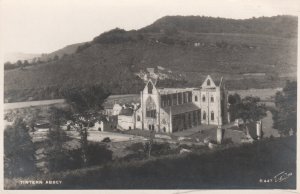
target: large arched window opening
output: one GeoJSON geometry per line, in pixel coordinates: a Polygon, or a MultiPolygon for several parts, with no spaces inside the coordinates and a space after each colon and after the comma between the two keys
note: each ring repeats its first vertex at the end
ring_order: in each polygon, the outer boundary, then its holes
{"type": "Polygon", "coordinates": [[[209,101],[214,102],[214,98],[215,97],[211,96],[211,100],[209,101]]]}
{"type": "Polygon", "coordinates": [[[152,94],[153,87],[152,83],[149,82],[148,85],[148,94],[152,94]]]}
{"type": "Polygon", "coordinates": [[[204,103],[206,99],[204,95],[202,96],[202,100],[204,103]]]}
{"type": "Polygon", "coordinates": [[[203,120],[206,120],[206,113],[207,112],[203,111],[203,120]]]}
{"type": "Polygon", "coordinates": [[[156,118],[156,106],[154,100],[150,97],[149,97],[146,102],[146,117],[156,118]]]}
{"type": "Polygon", "coordinates": [[[214,120],[214,112],[212,110],[211,115],[211,120],[214,120]]]}

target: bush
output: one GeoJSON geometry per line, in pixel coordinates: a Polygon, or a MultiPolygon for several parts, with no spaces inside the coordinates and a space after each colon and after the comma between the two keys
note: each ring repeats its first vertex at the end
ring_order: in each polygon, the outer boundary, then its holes
{"type": "Polygon", "coordinates": [[[141,160],[146,159],[146,154],[143,152],[138,152],[130,154],[129,154],[122,158],[121,160],[128,161],[137,160],[141,160]]]}
{"type": "Polygon", "coordinates": [[[101,165],[106,163],[110,161],[112,161],[112,151],[107,149],[105,145],[101,145],[96,143],[91,143],[88,145],[87,152],[88,166],[97,165],[101,165]]]}
{"type": "Polygon", "coordinates": [[[51,172],[57,172],[61,171],[77,169],[82,167],[83,166],[83,162],[81,156],[81,151],[80,149],[77,149],[73,150],[63,151],[55,153],[51,153],[49,157],[48,155],[48,170],[51,172]]]}
{"type": "MultiPolygon", "coordinates": [[[[58,152],[52,152],[48,154],[48,169],[52,172],[56,172],[82,168],[84,165],[82,157],[82,151],[79,147],[79,149],[70,150],[66,150],[58,152]]],[[[107,149],[105,145],[101,145],[96,143],[90,143],[89,145],[88,143],[87,154],[87,165],[85,166],[102,165],[110,161],[112,161],[112,151],[107,149]]]]}
{"type": "Polygon", "coordinates": [[[126,147],[126,149],[134,152],[144,151],[144,144],[140,142],[136,143],[130,145],[126,147]]]}
{"type": "MultiPolygon", "coordinates": [[[[149,142],[147,142],[144,144],[140,142],[138,143],[136,143],[132,144],[125,149],[135,152],[132,154],[128,154],[130,155],[126,156],[126,159],[132,158],[137,159],[143,159],[148,152],[149,148],[149,142]]],[[[174,154],[176,151],[177,150],[172,150],[169,144],[170,143],[159,143],[155,142],[152,144],[151,151],[151,156],[157,156],[170,154],[174,154]]]]}
{"type": "Polygon", "coordinates": [[[17,118],[12,126],[7,126],[4,131],[4,173],[5,177],[20,177],[27,176],[32,174],[36,171],[34,154],[35,154],[34,146],[25,123],[22,118],[17,118]]]}
{"type": "Polygon", "coordinates": [[[152,146],[152,152],[154,153],[161,154],[166,153],[171,150],[169,143],[154,143],[152,146]]]}
{"type": "MultiPolygon", "coordinates": [[[[151,155],[154,156],[158,156],[163,155],[172,154],[175,152],[171,150],[169,143],[158,143],[154,142],[152,145],[151,151],[151,155]]],[[[145,151],[149,152],[148,151],[148,147],[146,146],[145,146],[145,151]]]]}
{"type": "Polygon", "coordinates": [[[69,171],[58,174],[53,173],[37,177],[36,179],[40,180],[45,178],[54,180],[63,179],[63,184],[54,186],[45,184],[41,185],[27,185],[15,184],[15,187],[10,187],[10,189],[27,189],[31,188],[36,189],[113,189],[213,189],[254,189],[296,189],[296,137],[294,137],[278,138],[271,140],[265,139],[254,143],[226,149],[219,149],[201,154],[176,155],[159,159],[130,162],[121,162],[114,164],[105,166],[105,168],[99,167],[86,168],[74,171],[69,171]],[[261,184],[259,181],[260,178],[274,177],[284,165],[285,172],[294,174],[285,181],[279,182],[271,182],[267,184],[261,184]]]}

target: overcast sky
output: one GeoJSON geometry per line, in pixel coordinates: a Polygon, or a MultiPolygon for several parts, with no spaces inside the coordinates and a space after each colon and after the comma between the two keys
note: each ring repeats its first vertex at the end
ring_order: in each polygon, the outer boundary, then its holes
{"type": "Polygon", "coordinates": [[[54,51],[70,44],[88,41],[92,40],[96,36],[105,31],[118,27],[128,30],[141,28],[152,23],[156,20],[167,15],[199,15],[240,19],[263,16],[270,16],[286,14],[295,15],[299,15],[299,0],[147,0],[62,0],[0,0],[2,17],[1,26],[2,44],[4,52],[46,53],[54,51]]]}

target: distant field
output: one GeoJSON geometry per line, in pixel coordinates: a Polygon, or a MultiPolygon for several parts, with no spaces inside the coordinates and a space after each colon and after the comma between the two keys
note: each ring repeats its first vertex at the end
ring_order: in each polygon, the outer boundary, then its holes
{"type": "MultiPolygon", "coordinates": [[[[4,110],[11,110],[24,108],[35,107],[46,106],[58,104],[65,104],[65,100],[63,99],[56,99],[52,100],[47,100],[33,101],[29,101],[10,103],[5,103],[4,106],[4,110]]],[[[119,103],[124,103],[139,102],[140,100],[140,95],[138,94],[126,94],[124,95],[112,95],[107,98],[106,103],[110,104],[119,103]]]]}
{"type": "Polygon", "coordinates": [[[52,100],[48,100],[34,101],[19,102],[13,103],[5,103],[4,106],[4,110],[11,110],[15,109],[31,107],[38,106],[44,106],[57,104],[61,104],[65,103],[65,100],[63,99],[56,99],[52,100]]]}
{"type": "Polygon", "coordinates": [[[229,94],[233,94],[235,93],[239,94],[242,98],[248,96],[254,96],[261,97],[259,98],[263,101],[271,101],[275,100],[273,99],[277,91],[282,91],[282,88],[268,88],[266,89],[257,89],[239,90],[233,90],[228,92],[229,94]]]}

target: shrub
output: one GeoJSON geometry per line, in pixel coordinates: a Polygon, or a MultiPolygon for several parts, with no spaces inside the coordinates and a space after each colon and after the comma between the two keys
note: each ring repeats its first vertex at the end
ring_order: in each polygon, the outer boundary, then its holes
{"type": "Polygon", "coordinates": [[[146,159],[146,154],[143,152],[138,152],[130,154],[129,154],[122,158],[122,160],[128,161],[137,160],[141,160],[146,159]]]}
{"type": "Polygon", "coordinates": [[[157,143],[155,142],[152,144],[151,155],[155,156],[164,155],[171,154],[172,152],[171,148],[170,147],[169,143],[157,143]]]}
{"type": "Polygon", "coordinates": [[[18,177],[27,176],[34,173],[36,169],[35,166],[35,160],[34,155],[35,153],[34,146],[25,123],[22,118],[17,118],[12,126],[7,126],[4,131],[4,173],[5,177],[18,177]]]}
{"type": "Polygon", "coordinates": [[[144,151],[144,144],[140,142],[136,143],[134,143],[126,147],[126,149],[134,152],[144,151]]]}
{"type": "MultiPolygon", "coordinates": [[[[48,167],[49,171],[53,172],[57,172],[62,171],[75,169],[82,168],[84,165],[82,157],[82,151],[79,147],[79,149],[59,151],[54,153],[52,151],[48,156],[48,167]]],[[[112,151],[107,149],[105,145],[101,145],[96,143],[89,143],[87,149],[87,162],[86,166],[101,165],[102,165],[112,160],[112,151]]]]}
{"type": "Polygon", "coordinates": [[[94,165],[100,165],[106,163],[110,161],[112,161],[112,151],[107,149],[105,145],[101,145],[96,143],[91,143],[88,145],[87,152],[87,157],[88,161],[87,165],[89,166],[94,165]]]}

